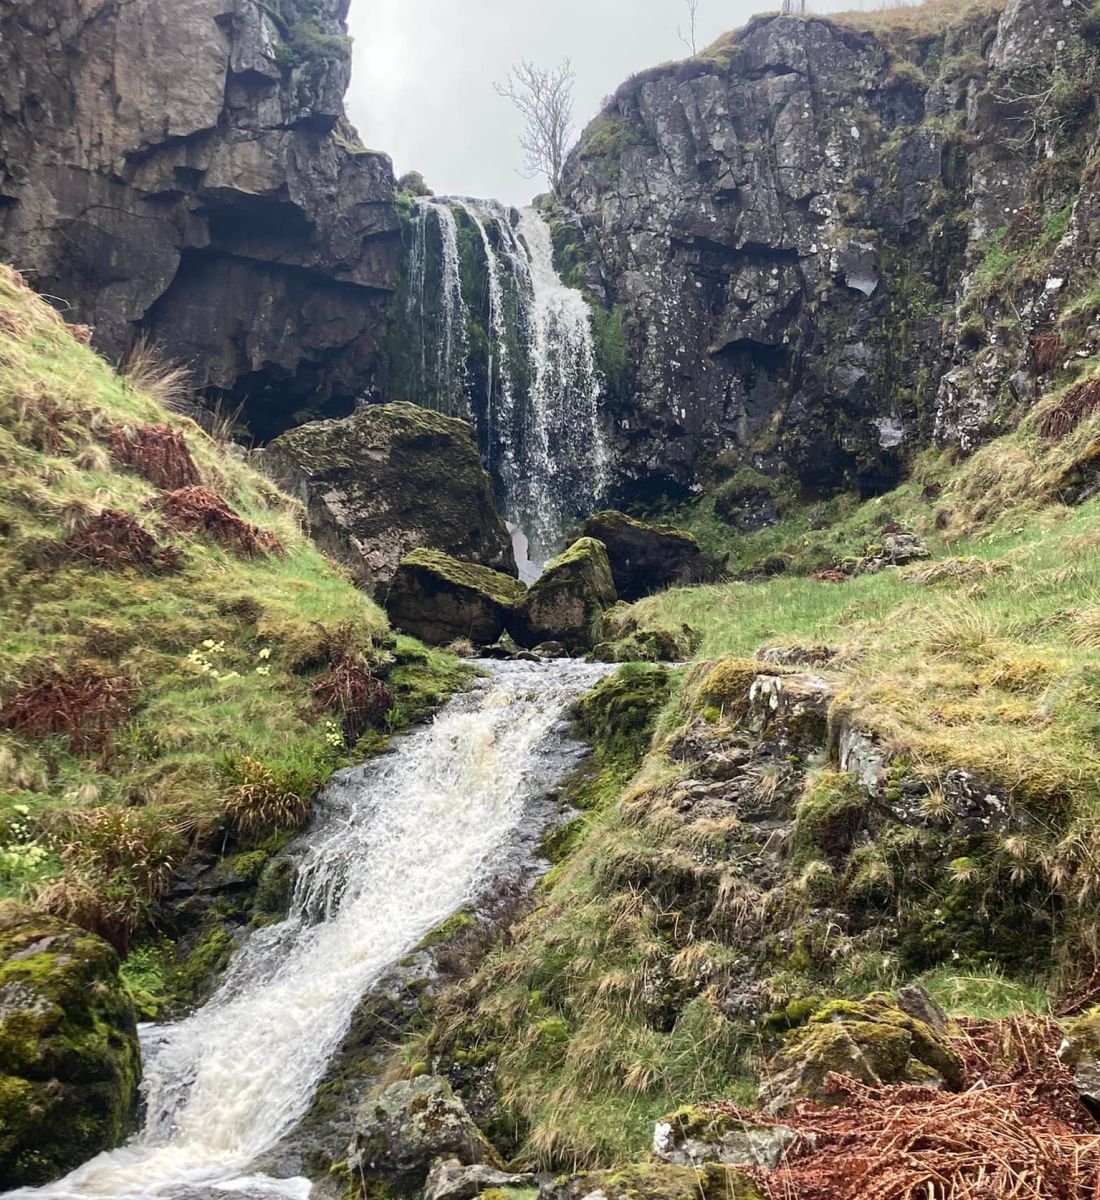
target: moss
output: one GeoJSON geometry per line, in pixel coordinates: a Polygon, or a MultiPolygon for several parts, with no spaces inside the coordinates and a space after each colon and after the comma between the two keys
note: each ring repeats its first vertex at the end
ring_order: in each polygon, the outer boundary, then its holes
{"type": "Polygon", "coordinates": [[[170,976],[169,985],[174,1000],[181,1004],[193,1004],[206,998],[212,991],[219,975],[225,969],[236,947],[236,943],[231,933],[223,925],[215,924],[204,933],[183,962],[170,976]]]}
{"type": "Polygon", "coordinates": [[[611,1170],[589,1172],[576,1177],[578,1195],[599,1193],[611,1200],[763,1200],[762,1194],[748,1175],[736,1169],[719,1164],[708,1164],[699,1170],[665,1163],[646,1163],[624,1166],[611,1170]]]}
{"type": "Polygon", "coordinates": [[[420,951],[429,949],[451,941],[463,933],[477,926],[476,916],[471,911],[464,909],[453,914],[432,930],[421,940],[416,949],[420,951]]]}
{"type": "Polygon", "coordinates": [[[648,747],[659,712],[669,698],[671,687],[671,674],[663,665],[638,663],[625,665],[612,675],[603,680],[582,698],[578,706],[578,720],[582,734],[607,756],[627,755],[637,761],[648,747]]]}
{"type": "Polygon", "coordinates": [[[797,806],[792,843],[795,860],[804,863],[822,855],[833,860],[843,856],[850,848],[857,828],[871,802],[854,776],[847,773],[826,770],[814,775],[797,806]]]}
{"type": "Polygon", "coordinates": [[[523,600],[526,590],[523,584],[509,576],[480,565],[461,561],[441,551],[423,548],[411,553],[401,560],[401,565],[417,568],[433,574],[453,585],[486,595],[496,603],[507,608],[512,608],[523,600]]]}

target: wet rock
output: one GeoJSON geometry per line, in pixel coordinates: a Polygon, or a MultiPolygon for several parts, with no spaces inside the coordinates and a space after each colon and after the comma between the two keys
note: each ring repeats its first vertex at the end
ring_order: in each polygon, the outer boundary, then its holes
{"type": "Polygon", "coordinates": [[[723,576],[726,560],[720,560],[703,554],[694,535],[670,526],[646,524],[615,510],[594,514],[585,523],[584,536],[598,540],[605,546],[617,594],[625,601],[634,601],[664,588],[714,582],[723,576]]]}
{"type": "Polygon", "coordinates": [[[0,153],[0,258],[20,263],[45,293],[62,298],[76,320],[94,328],[95,345],[114,359],[144,332],[171,358],[192,365],[198,385],[246,402],[246,418],[261,438],[290,425],[297,411],[346,412],[373,374],[402,251],[389,157],[362,148],[344,119],[343,98],[350,72],[343,0],[289,1],[274,12],[249,0],[191,0],[183,5],[102,0],[91,18],[66,0],[6,6],[0,43],[4,138],[0,153]]]}
{"type": "Polygon", "coordinates": [[[387,612],[397,628],[430,644],[444,646],[462,637],[480,645],[496,643],[527,594],[524,585],[511,577],[485,567],[460,561],[437,550],[420,549],[403,558],[390,584],[386,602],[387,612]]]}
{"type": "Polygon", "coordinates": [[[423,1189],[433,1161],[441,1157],[453,1159],[462,1165],[486,1164],[497,1168],[501,1166],[496,1152],[475,1124],[460,1099],[456,1097],[445,1080],[436,1076],[424,1076],[418,1079],[391,1084],[378,1098],[365,1102],[358,1113],[348,1164],[352,1173],[371,1179],[383,1180],[402,1190],[423,1189]]]}
{"type": "Polygon", "coordinates": [[[855,574],[873,574],[892,566],[900,566],[931,557],[931,553],[921,539],[915,535],[903,532],[885,534],[880,545],[859,561],[855,569],[855,574]]]}
{"type": "Polygon", "coordinates": [[[946,1025],[937,1007],[925,997],[919,1008],[931,1021],[909,1015],[916,999],[911,990],[902,1007],[898,999],[878,993],[861,1002],[834,1001],[814,1012],[807,1023],[789,1033],[786,1045],[769,1061],[760,1095],[769,1113],[779,1112],[802,1096],[828,1104],[831,1098],[826,1077],[833,1073],[847,1075],[871,1085],[907,1082],[956,1090],[962,1084],[962,1062],[945,1035],[946,1025]]]}
{"type": "Polygon", "coordinates": [[[746,1166],[773,1170],[779,1166],[786,1151],[796,1140],[798,1134],[783,1125],[763,1120],[755,1124],[716,1108],[701,1105],[682,1108],[661,1119],[655,1126],[652,1148],[657,1158],[681,1166],[698,1167],[709,1161],[733,1166],[746,1166]]]}
{"type": "Polygon", "coordinates": [[[133,1125],[141,1067],[134,1006],[119,976],[119,959],[104,940],[66,923],[7,905],[0,907],[0,1189],[45,1183],[121,1142],[133,1125]]]}
{"type": "Polygon", "coordinates": [[[515,576],[515,558],[508,530],[494,508],[492,484],[481,463],[469,424],[407,403],[365,406],[346,419],[308,423],[286,433],[257,455],[259,464],[279,485],[305,503],[314,540],[329,554],[349,564],[358,582],[381,598],[403,556],[423,546],[515,576]]]}
{"type": "Polygon", "coordinates": [[[458,1159],[451,1158],[438,1161],[432,1168],[424,1185],[424,1200],[471,1200],[486,1190],[502,1188],[529,1188],[537,1186],[537,1176],[529,1174],[514,1174],[499,1170],[484,1164],[463,1165],[458,1159]]]}
{"type": "Polygon", "coordinates": [[[602,612],[616,602],[617,597],[606,550],[600,541],[586,537],[576,542],[562,554],[550,562],[517,609],[509,631],[518,643],[530,647],[546,641],[560,641],[572,653],[585,652],[592,647],[594,628],[602,612]]]}
{"type": "Polygon", "coordinates": [[[533,648],[533,653],[540,658],[554,660],[561,659],[569,657],[568,651],[564,644],[558,641],[548,641],[539,644],[533,648]]]}

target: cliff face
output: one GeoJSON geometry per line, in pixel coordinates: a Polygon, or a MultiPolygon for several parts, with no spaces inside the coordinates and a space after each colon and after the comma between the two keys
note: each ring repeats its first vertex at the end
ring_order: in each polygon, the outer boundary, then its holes
{"type": "Polygon", "coordinates": [[[91,0],[11,0],[0,16],[0,256],[24,270],[40,290],[73,305],[73,317],[94,327],[97,346],[117,356],[144,332],[163,345],[169,356],[191,362],[204,386],[246,403],[253,429],[262,436],[286,426],[295,410],[340,411],[363,391],[372,374],[377,343],[400,252],[390,159],[358,148],[342,112],[350,60],[344,24],[348,0],[91,0]]]}
{"type": "Polygon", "coordinates": [[[569,164],[555,238],[560,252],[585,265],[587,286],[609,308],[619,306],[634,354],[635,386],[617,398],[615,447],[622,488],[629,497],[695,487],[722,471],[790,472],[809,491],[851,487],[868,494],[894,483],[910,452],[934,439],[966,450],[1003,427],[1034,396],[1037,338],[1059,336],[1059,313],[1090,287],[1098,237],[1096,185],[1087,168],[1096,147],[1096,20],[1064,0],[1011,0],[1002,13],[992,1],[941,19],[912,10],[848,19],[761,18],[693,60],[644,73],[623,85],[585,133],[569,164]]]}

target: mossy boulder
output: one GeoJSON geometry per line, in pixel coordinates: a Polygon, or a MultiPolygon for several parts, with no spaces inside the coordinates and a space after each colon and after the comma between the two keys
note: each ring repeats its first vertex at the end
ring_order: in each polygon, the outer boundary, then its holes
{"type": "Polygon", "coordinates": [[[1082,1097],[1093,1107],[1100,1106],[1100,1009],[1095,1008],[1067,1024],[1063,1043],[1059,1052],[1060,1059],[1072,1072],[1075,1086],[1082,1097]]]}
{"type": "Polygon", "coordinates": [[[364,1103],[356,1117],[355,1131],[348,1164],[354,1176],[383,1182],[401,1193],[422,1190],[433,1162],[440,1158],[455,1159],[461,1166],[482,1163],[498,1169],[504,1165],[445,1079],[428,1075],[390,1085],[378,1097],[364,1103]]]}
{"type": "Polygon", "coordinates": [[[644,1163],[607,1170],[584,1172],[570,1176],[563,1176],[543,1186],[539,1200],[582,1200],[586,1197],[601,1196],[608,1200],[763,1200],[763,1194],[747,1174],[724,1165],[708,1164],[701,1169],[666,1163],[644,1163]]]}
{"type": "Polygon", "coordinates": [[[540,578],[532,585],[509,625],[509,631],[517,642],[526,647],[532,647],[546,641],[559,641],[573,653],[584,652],[592,648],[601,614],[616,603],[617,595],[606,550],[602,543],[585,536],[548,564],[540,578]]]}
{"type": "Polygon", "coordinates": [[[390,584],[386,604],[390,618],[397,628],[429,644],[446,645],[458,639],[468,639],[475,644],[489,645],[498,641],[526,594],[526,587],[514,578],[486,567],[460,561],[438,550],[420,549],[402,559],[390,584]]]}
{"type": "Polygon", "coordinates": [[[655,1125],[652,1149],[656,1156],[675,1165],[697,1167],[712,1162],[774,1170],[780,1165],[788,1148],[797,1140],[797,1134],[785,1125],[763,1119],[752,1124],[742,1116],[731,1114],[727,1106],[688,1105],[660,1119],[655,1125]]]}
{"type": "Polygon", "coordinates": [[[669,670],[662,665],[637,663],[625,665],[599,683],[582,697],[577,706],[578,726],[585,737],[605,754],[624,754],[639,760],[648,748],[657,717],[670,695],[672,683],[669,670]]]}
{"type": "Polygon", "coordinates": [[[646,524],[617,511],[605,511],[589,517],[583,529],[584,537],[596,539],[604,544],[618,596],[631,602],[668,587],[716,582],[725,572],[726,561],[705,556],[693,534],[671,526],[646,524]]]}
{"type": "Polygon", "coordinates": [[[494,507],[492,482],[481,462],[471,428],[466,422],[407,403],[364,406],[348,418],[307,423],[283,434],[257,455],[261,467],[282,487],[305,503],[313,536],[323,550],[349,565],[359,583],[376,595],[383,595],[403,556],[420,547],[433,548],[514,576],[517,572],[510,534],[494,507]]]}
{"type": "Polygon", "coordinates": [[[768,1112],[779,1112],[800,1097],[809,1097],[827,1104],[832,1100],[827,1081],[829,1074],[847,1075],[870,1085],[910,1083],[954,1090],[963,1085],[963,1063],[950,1041],[948,1024],[931,1000],[917,989],[908,989],[905,997],[874,994],[861,1002],[837,1000],[826,1004],[811,1015],[806,1024],[789,1032],[785,1045],[770,1059],[760,1096],[768,1112]]]}
{"type": "Polygon", "coordinates": [[[66,923],[8,905],[0,907],[0,1189],[44,1183],[121,1142],[133,1124],[141,1064],[134,1005],[119,975],[119,961],[113,949],[102,939],[66,923]]]}

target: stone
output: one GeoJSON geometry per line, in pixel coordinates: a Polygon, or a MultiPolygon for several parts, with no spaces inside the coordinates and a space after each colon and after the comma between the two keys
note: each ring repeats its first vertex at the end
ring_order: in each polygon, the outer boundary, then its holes
{"type": "Polygon", "coordinates": [[[1059,1058],[1072,1073],[1074,1084],[1083,1101],[1095,1112],[1100,1108],[1100,1010],[1093,1009],[1067,1024],[1064,1038],[1059,1050],[1059,1058]]]}
{"type": "Polygon", "coordinates": [[[760,736],[778,737],[792,747],[824,747],[828,739],[829,709],[838,692],[837,684],[813,674],[782,675],[761,674],[751,683],[747,726],[760,736]]]}
{"type": "Polygon", "coordinates": [[[664,1162],[635,1164],[614,1169],[560,1176],[543,1183],[538,1200],[763,1200],[763,1195],[748,1174],[720,1164],[708,1163],[699,1169],[664,1162]]]}
{"type": "Polygon", "coordinates": [[[916,535],[904,532],[896,532],[884,535],[880,544],[856,564],[854,574],[874,574],[893,566],[902,566],[916,561],[930,558],[931,554],[924,542],[916,535]]]}
{"type": "Polygon", "coordinates": [[[73,319],[93,328],[96,347],[116,359],[144,334],[170,359],[187,363],[200,390],[225,398],[228,411],[244,403],[244,420],[262,441],[299,420],[303,409],[330,416],[348,411],[375,372],[402,249],[390,158],[363,148],[344,117],[343,97],[351,73],[345,0],[286,0],[275,10],[250,0],[96,0],[93,16],[71,0],[15,0],[0,17],[0,258],[17,263],[46,295],[60,297],[73,319]]]}
{"type": "Polygon", "coordinates": [[[471,1200],[486,1190],[502,1188],[532,1188],[538,1185],[537,1176],[530,1174],[515,1174],[499,1170],[482,1163],[465,1165],[455,1158],[438,1160],[432,1168],[424,1185],[424,1200],[471,1200]]]}
{"type": "Polygon", "coordinates": [[[358,583],[382,599],[401,559],[415,549],[429,548],[515,576],[515,558],[507,527],[494,508],[492,482],[483,467],[468,423],[406,403],[365,406],[343,419],[308,423],[285,433],[256,455],[258,465],[278,484],[306,506],[312,536],[324,551],[349,565],[358,583]]]}
{"type": "Polygon", "coordinates": [[[584,526],[584,536],[598,540],[605,546],[618,597],[627,601],[634,601],[665,588],[715,582],[723,575],[726,560],[719,560],[703,554],[694,535],[667,525],[649,525],[616,511],[605,511],[589,517],[584,526]]]}
{"type": "Polygon", "coordinates": [[[602,612],[616,602],[617,597],[606,550],[600,541],[586,537],[579,540],[550,562],[516,610],[509,632],[520,645],[530,647],[546,641],[559,641],[572,653],[587,651],[592,646],[594,630],[602,612]]]}
{"type": "Polygon", "coordinates": [[[791,1129],[780,1124],[766,1121],[752,1122],[731,1115],[722,1109],[700,1105],[683,1108],[663,1118],[655,1124],[652,1148],[657,1157],[675,1165],[697,1167],[709,1162],[774,1170],[780,1165],[787,1150],[799,1136],[791,1129]]]}
{"type": "MultiPolygon", "coordinates": [[[[895,997],[876,993],[863,1001],[832,1001],[811,1014],[807,1023],[789,1032],[785,1045],[769,1060],[760,1094],[766,1113],[779,1113],[799,1098],[808,1097],[825,1104],[835,1102],[828,1085],[829,1074],[847,1075],[869,1085],[908,1083],[957,1091],[963,1080],[963,1062],[946,1037],[947,1027],[939,1023],[939,1011],[927,997],[921,1002],[925,1013],[937,1014],[935,1025],[910,1015],[895,997]]],[[[911,990],[903,1001],[911,1009],[917,999],[911,990]]]]}
{"type": "Polygon", "coordinates": [[[0,1189],[42,1184],[69,1171],[100,1152],[116,1147],[131,1130],[135,1117],[141,1061],[133,1002],[119,975],[117,953],[101,938],[64,922],[7,904],[0,906],[0,1189]]]}
{"type": "Polygon", "coordinates": [[[431,645],[446,645],[461,639],[468,639],[476,645],[494,646],[526,596],[526,588],[518,580],[489,568],[463,562],[439,551],[422,549],[403,558],[390,584],[386,601],[387,611],[395,627],[431,645]]]}
{"type": "Polygon", "coordinates": [[[403,1191],[423,1189],[434,1160],[443,1157],[456,1160],[461,1165],[485,1164],[500,1169],[499,1157],[471,1118],[460,1098],[456,1097],[447,1081],[435,1075],[392,1084],[377,1098],[364,1102],[357,1115],[348,1163],[351,1174],[383,1181],[403,1191]]]}

